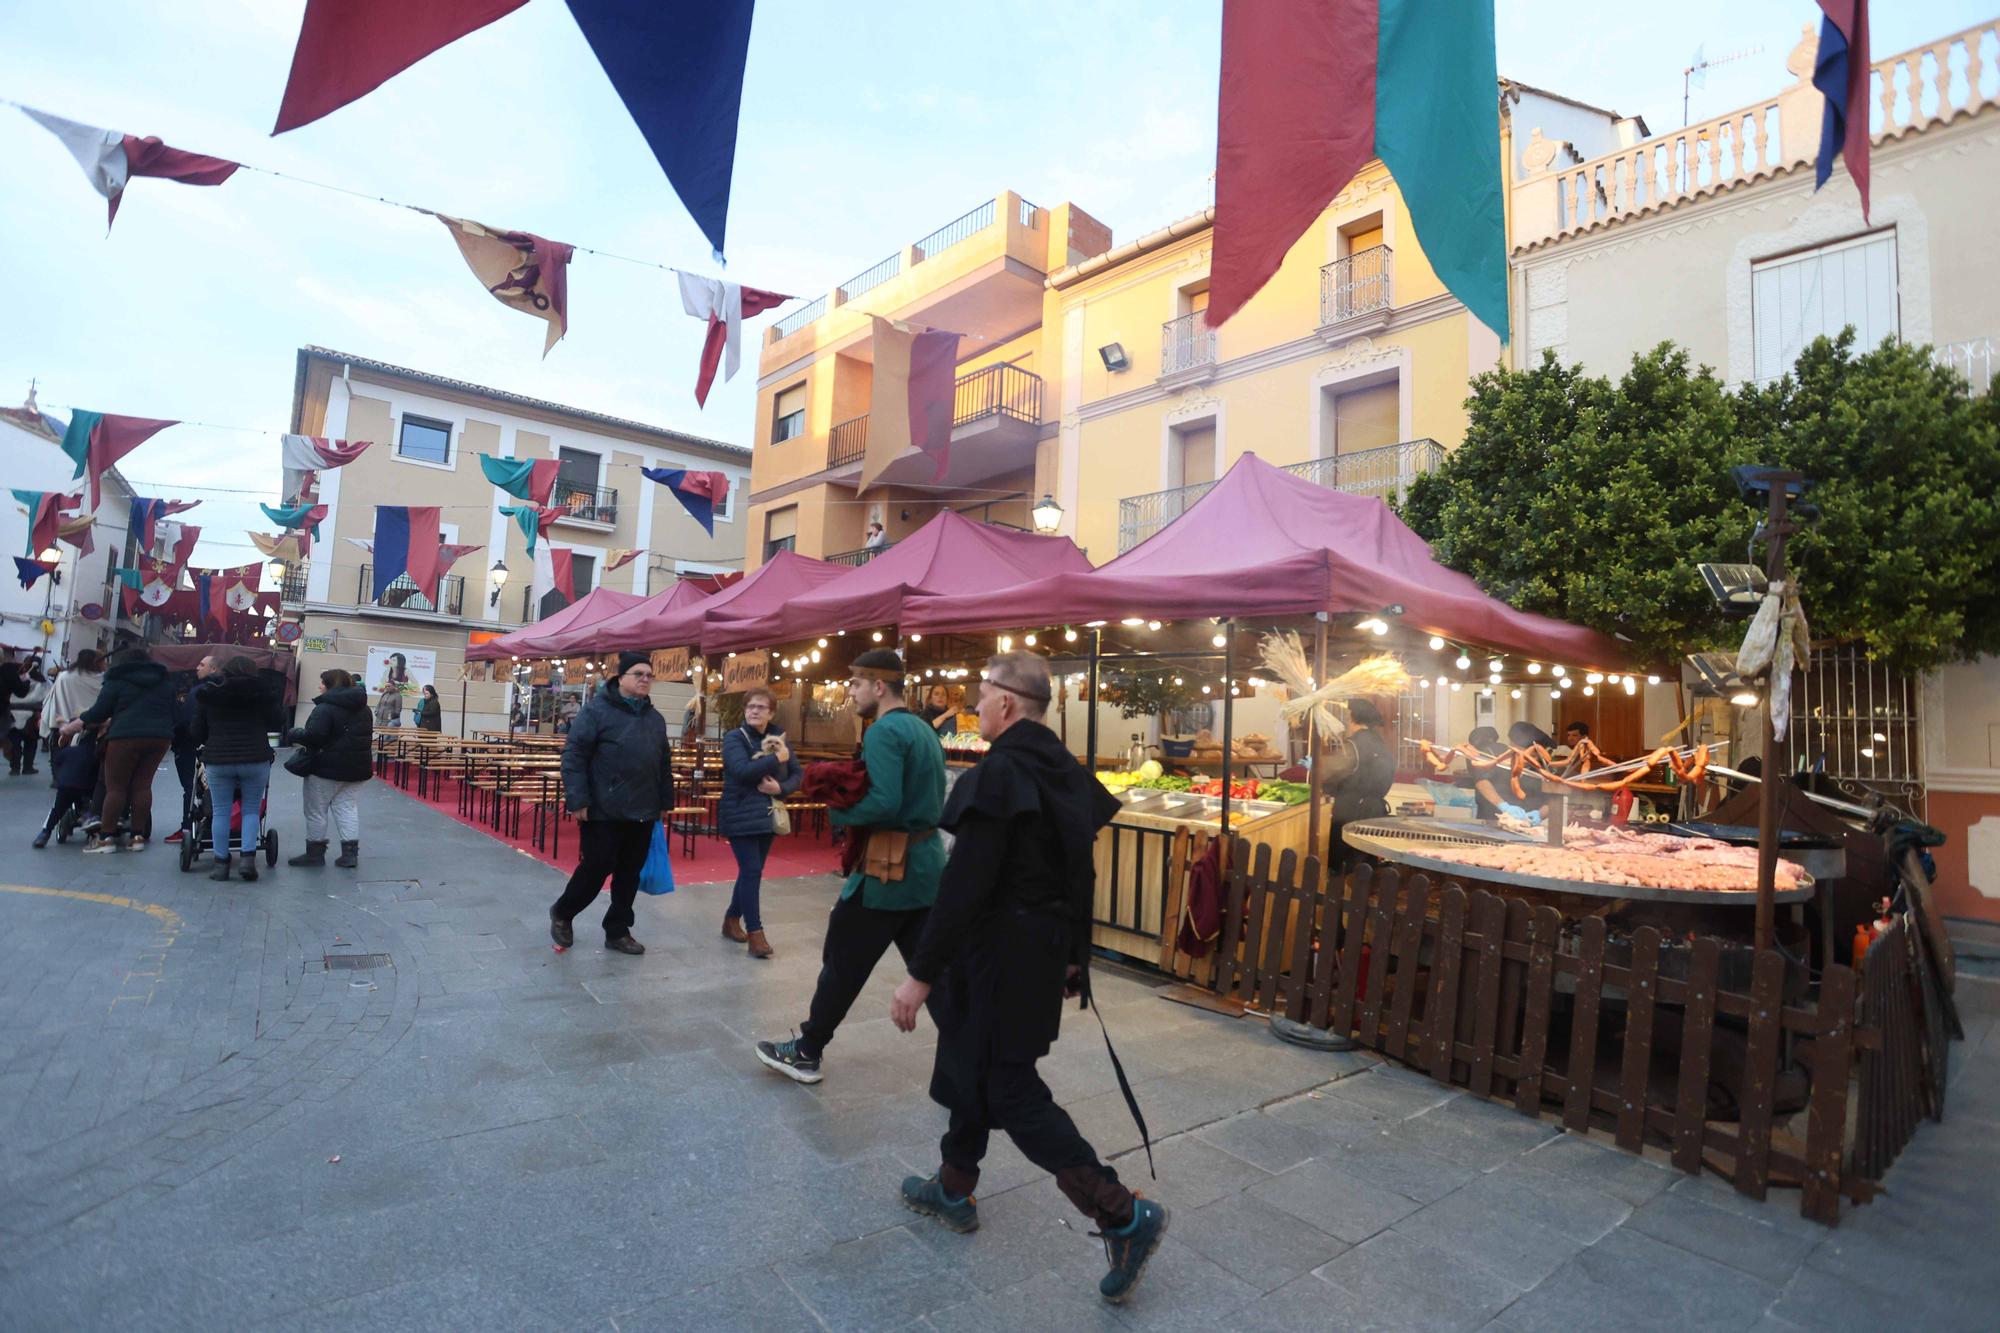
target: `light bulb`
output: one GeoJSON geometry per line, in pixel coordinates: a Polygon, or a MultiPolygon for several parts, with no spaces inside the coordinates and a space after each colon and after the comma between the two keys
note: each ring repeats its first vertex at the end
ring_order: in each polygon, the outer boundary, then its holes
{"type": "Polygon", "coordinates": [[[1551,700],[1559,700],[1562,696],[1562,691],[1559,689],[1552,689],[1550,693],[1551,700]]]}
{"type": "Polygon", "coordinates": [[[1552,667],[1552,674],[1559,679],[1566,678],[1567,674],[1566,668],[1559,664],[1552,667]]]}
{"type": "Polygon", "coordinates": [[[1389,630],[1389,626],[1387,622],[1378,618],[1372,625],[1373,633],[1379,637],[1387,634],[1389,630]]]}
{"type": "Polygon", "coordinates": [[[1462,688],[1461,682],[1455,680],[1450,682],[1450,688],[1452,692],[1460,692],[1462,688]]]}
{"type": "Polygon", "coordinates": [[[1179,676],[1175,676],[1172,683],[1176,686],[1183,686],[1183,679],[1179,676]]]}
{"type": "Polygon", "coordinates": [[[1591,672],[1586,675],[1586,683],[1589,685],[1594,685],[1604,681],[1604,674],[1597,672],[1591,672]]]}
{"type": "Polygon", "coordinates": [[[1075,642],[1078,637],[1077,631],[1073,628],[1067,628],[1064,637],[1067,642],[1075,642]]]}
{"type": "Polygon", "coordinates": [[[1582,690],[1583,697],[1592,697],[1595,692],[1595,687],[1586,683],[1582,690]]]}
{"type": "Polygon", "coordinates": [[[1142,617],[1127,617],[1120,620],[1120,625],[1127,627],[1137,627],[1145,623],[1142,617]]]}
{"type": "Polygon", "coordinates": [[[882,641],[883,635],[881,631],[877,630],[872,633],[872,641],[878,643],[882,641]]]}
{"type": "Polygon", "coordinates": [[[1428,645],[1433,651],[1440,650],[1445,646],[1444,638],[1434,635],[1428,639],[1428,645]]]}
{"type": "Polygon", "coordinates": [[[1209,695],[1211,692],[1211,687],[1207,685],[1203,685],[1200,692],[1204,695],[1209,695]]]}
{"type": "Polygon", "coordinates": [[[1230,693],[1234,697],[1240,696],[1240,690],[1237,688],[1232,686],[1230,693]]]}
{"type": "Polygon", "coordinates": [[[1636,695],[1637,691],[1637,685],[1634,677],[1626,676],[1623,681],[1623,688],[1628,695],[1636,695]]]}
{"type": "Polygon", "coordinates": [[[1750,708],[1758,706],[1760,702],[1759,696],[1753,692],[1746,690],[1733,695],[1730,700],[1731,705],[1740,708],[1750,708]]]}
{"type": "Polygon", "coordinates": [[[1418,684],[1421,689],[1428,689],[1431,683],[1429,677],[1419,678],[1418,684]]]}
{"type": "Polygon", "coordinates": [[[1501,672],[1503,665],[1502,659],[1495,657],[1489,659],[1488,666],[1489,672],[1496,673],[1501,672]]]}
{"type": "Polygon", "coordinates": [[[1526,667],[1527,673],[1531,675],[1539,675],[1542,671],[1542,665],[1538,662],[1529,662],[1526,667]]]}
{"type": "Polygon", "coordinates": [[[1515,688],[1510,691],[1510,698],[1518,700],[1522,697],[1522,689],[1515,688]]]}
{"type": "Polygon", "coordinates": [[[1212,647],[1221,648],[1225,646],[1227,642],[1227,635],[1219,633],[1212,637],[1212,647]]]}
{"type": "Polygon", "coordinates": [[[811,661],[817,663],[821,661],[821,652],[817,649],[813,649],[810,654],[811,661]]]}
{"type": "Polygon", "coordinates": [[[1471,664],[1471,657],[1462,651],[1455,660],[1454,664],[1458,669],[1463,670],[1468,669],[1471,664]]]}
{"type": "Polygon", "coordinates": [[[1012,637],[1003,635],[998,638],[998,650],[1003,653],[1012,651],[1013,643],[1012,637]]]}
{"type": "Polygon", "coordinates": [[[1155,620],[1150,620],[1145,624],[1149,631],[1156,631],[1161,628],[1162,622],[1155,620]]]}
{"type": "Polygon", "coordinates": [[[828,646],[828,640],[822,637],[817,640],[817,646],[823,649],[828,646]]]}
{"type": "Polygon", "coordinates": [[[1035,646],[1035,636],[1031,634],[1025,634],[1021,636],[1021,642],[1026,644],[1031,648],[1035,646]]]}
{"type": "Polygon", "coordinates": [[[1497,670],[1489,673],[1488,679],[1490,684],[1497,685],[1501,680],[1501,673],[1497,670]]]}
{"type": "Polygon", "coordinates": [[[911,643],[921,642],[923,636],[919,633],[913,633],[908,637],[911,643]]]}
{"type": "Polygon", "coordinates": [[[1659,685],[1661,682],[1661,677],[1655,674],[1647,676],[1647,681],[1648,685],[1659,685]]]}

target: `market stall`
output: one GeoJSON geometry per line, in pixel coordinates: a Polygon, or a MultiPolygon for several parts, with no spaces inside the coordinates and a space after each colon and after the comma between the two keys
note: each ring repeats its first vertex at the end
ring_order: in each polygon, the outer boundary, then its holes
{"type": "Polygon", "coordinates": [[[553,614],[497,638],[469,646],[465,654],[467,661],[495,661],[510,658],[549,658],[569,656],[573,650],[559,645],[570,633],[586,630],[646,600],[637,594],[601,587],[588,592],[553,614]]]}

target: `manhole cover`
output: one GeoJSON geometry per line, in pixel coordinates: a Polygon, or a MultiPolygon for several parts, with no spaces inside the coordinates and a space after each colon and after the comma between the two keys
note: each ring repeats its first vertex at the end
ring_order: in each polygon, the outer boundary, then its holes
{"type": "Polygon", "coordinates": [[[388,954],[346,954],[342,955],[323,955],[324,971],[348,971],[377,969],[393,966],[391,958],[388,954]]]}

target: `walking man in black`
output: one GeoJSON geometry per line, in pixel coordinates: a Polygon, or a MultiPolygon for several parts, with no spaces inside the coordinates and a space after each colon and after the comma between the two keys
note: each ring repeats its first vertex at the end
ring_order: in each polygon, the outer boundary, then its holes
{"type": "Polygon", "coordinates": [[[646,950],[631,934],[639,879],[649,852],[655,820],[666,818],[673,807],[671,757],[665,722],[649,700],[652,676],[649,654],[629,652],[619,655],[619,676],[603,683],[577,717],[566,742],[562,762],[565,803],[579,825],[580,860],[563,894],[550,908],[551,937],[559,951],[573,945],[572,919],[592,903],[609,877],[612,897],[603,921],[607,949],[637,956],[646,950]]]}
{"type": "Polygon", "coordinates": [[[1100,1283],[1100,1295],[1117,1304],[1128,1298],[1168,1227],[1165,1207],[1134,1195],[1085,1141],[1035,1069],[1058,1035],[1064,997],[1089,997],[1087,970],[1096,834],[1119,807],[1042,721],[1052,693],[1047,663],[1034,653],[1014,652],[990,659],[979,703],[980,731],[992,748],[953,788],[941,824],[956,838],[924,935],[892,1002],[892,1020],[908,1032],[927,1001],[940,1031],[930,1094],[951,1112],[936,1176],[906,1178],[901,1191],[906,1205],[961,1233],[978,1227],[974,1189],[991,1130],[1005,1131],[1029,1161],[1052,1174],[1064,1196],[1099,1225],[1111,1269],[1100,1283]]]}

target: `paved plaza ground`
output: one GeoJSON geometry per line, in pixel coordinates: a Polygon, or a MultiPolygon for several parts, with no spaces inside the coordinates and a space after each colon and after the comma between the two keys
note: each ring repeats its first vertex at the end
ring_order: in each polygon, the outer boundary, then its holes
{"type": "MultiPolygon", "coordinates": [[[[1098,993],[1156,1138],[1159,1180],[1150,1181],[1093,1022],[1072,1010],[1046,1075],[1085,1131],[1132,1182],[1173,1209],[1171,1233],[1130,1306],[1113,1311],[1094,1295],[1103,1252],[1046,1177],[997,1140],[974,1236],[953,1235],[899,1206],[897,1181],[931,1166],[944,1115],[925,1098],[932,1034],[898,1035],[886,1015],[898,968],[885,967],[828,1053],[826,1083],[802,1089],[758,1066],[750,1042],[789,1031],[810,994],[831,879],[767,885],[774,962],[754,963],[716,936],[727,885],[699,885],[640,905],[641,960],[602,952],[592,914],[566,956],[549,949],[545,914],[561,875],[382,786],[370,784],[360,871],[276,869],[253,886],[179,874],[170,848],[105,858],[26,845],[50,794],[40,778],[0,781],[0,1322],[11,1329],[542,1328],[829,1330],[1140,1329],[1986,1329],[2000,1306],[2000,1048],[1991,983],[1963,982],[1970,1039],[1958,1046],[1949,1119],[1922,1128],[1877,1199],[1830,1230],[1802,1221],[1789,1191],[1763,1204],[1355,1055],[1324,1055],[1276,1043],[1261,1025],[1162,1001],[1145,980],[1101,970],[1098,993]],[[387,967],[327,971],[326,957],[373,954],[387,967]]],[[[289,853],[301,844],[297,781],[279,770],[272,805],[289,853]]],[[[170,773],[160,803],[178,808],[170,773]]]]}

